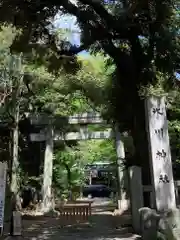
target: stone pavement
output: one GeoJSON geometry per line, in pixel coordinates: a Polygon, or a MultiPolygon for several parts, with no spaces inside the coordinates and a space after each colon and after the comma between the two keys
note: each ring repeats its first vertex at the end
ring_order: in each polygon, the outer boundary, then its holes
{"type": "Polygon", "coordinates": [[[132,229],[129,227],[120,227],[119,223],[115,219],[111,214],[107,212],[101,213],[94,213],[91,218],[90,224],[81,224],[73,226],[60,227],[60,223],[58,218],[42,217],[37,217],[39,218],[34,217],[34,219],[30,220],[23,220],[23,237],[16,238],[8,237],[7,236],[6,240],[13,240],[11,239],[18,240],[85,240],[83,239],[90,240],[135,240],[140,239],[138,236],[132,233],[132,229]]]}

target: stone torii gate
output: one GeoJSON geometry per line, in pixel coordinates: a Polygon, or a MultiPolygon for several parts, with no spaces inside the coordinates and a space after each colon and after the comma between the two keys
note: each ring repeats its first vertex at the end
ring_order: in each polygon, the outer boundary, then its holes
{"type": "Polygon", "coordinates": [[[87,128],[88,124],[98,124],[107,123],[102,118],[99,113],[85,113],[81,114],[77,114],[66,118],[62,117],[58,118],[59,121],[65,120],[67,124],[80,125],[80,132],[73,132],[63,133],[59,131],[54,131],[55,119],[52,117],[40,115],[30,117],[31,124],[44,126],[44,129],[38,133],[32,133],[30,136],[31,141],[36,142],[46,141],[44,160],[44,172],[42,190],[42,194],[43,198],[42,205],[43,211],[48,211],[51,207],[52,203],[51,188],[52,184],[53,162],[53,155],[54,141],[82,140],[99,139],[110,139],[114,138],[116,143],[117,161],[118,172],[119,190],[118,205],[119,209],[126,210],[129,206],[129,201],[126,197],[127,191],[124,186],[124,179],[128,179],[123,168],[123,162],[125,158],[124,144],[122,139],[117,127],[113,128],[115,129],[108,128],[104,131],[89,131],[87,128]]]}

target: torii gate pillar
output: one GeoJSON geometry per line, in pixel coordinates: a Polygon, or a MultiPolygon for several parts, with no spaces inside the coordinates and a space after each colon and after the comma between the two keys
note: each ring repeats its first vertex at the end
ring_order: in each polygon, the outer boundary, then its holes
{"type": "Polygon", "coordinates": [[[124,211],[128,210],[130,206],[129,196],[128,187],[128,175],[126,170],[124,166],[125,154],[124,145],[124,141],[123,143],[122,138],[120,132],[119,132],[117,127],[115,127],[115,135],[117,159],[117,168],[118,186],[118,209],[124,211]]]}
{"type": "Polygon", "coordinates": [[[46,136],[46,143],[44,157],[44,167],[42,191],[42,210],[45,212],[49,211],[52,207],[52,183],[53,165],[53,151],[54,143],[53,145],[54,137],[53,128],[52,126],[48,126],[46,136]]]}

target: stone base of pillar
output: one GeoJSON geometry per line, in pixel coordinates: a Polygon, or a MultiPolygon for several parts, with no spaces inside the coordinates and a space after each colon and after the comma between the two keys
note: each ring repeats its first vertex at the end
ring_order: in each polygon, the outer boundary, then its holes
{"type": "Polygon", "coordinates": [[[142,183],[141,168],[137,166],[133,166],[129,167],[129,176],[130,190],[131,204],[132,222],[133,228],[136,233],[140,233],[141,229],[140,224],[140,220],[139,209],[143,207],[144,206],[143,197],[143,188],[142,183]]]}
{"type": "Polygon", "coordinates": [[[55,206],[54,199],[50,199],[52,200],[42,202],[41,207],[41,212],[46,213],[47,213],[54,210],[55,208],[55,206]]]}
{"type": "Polygon", "coordinates": [[[44,206],[44,204],[42,204],[40,209],[42,209],[40,211],[44,214],[49,212],[53,210],[54,209],[50,206],[44,206]]]}
{"type": "Polygon", "coordinates": [[[118,200],[118,209],[122,211],[126,211],[129,210],[130,206],[130,200],[126,199],[122,199],[124,200],[118,200]]]}
{"type": "Polygon", "coordinates": [[[159,239],[168,239],[179,240],[180,238],[180,225],[179,221],[180,217],[180,210],[176,208],[176,209],[167,210],[167,211],[159,213],[156,210],[144,207],[144,208],[139,209],[141,224],[141,232],[142,238],[146,240],[159,239]]]}

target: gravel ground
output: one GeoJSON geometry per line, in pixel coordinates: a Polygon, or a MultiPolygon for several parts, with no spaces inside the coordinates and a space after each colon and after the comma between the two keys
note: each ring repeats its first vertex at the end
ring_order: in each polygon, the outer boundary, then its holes
{"type": "MultiPolygon", "coordinates": [[[[132,233],[132,228],[128,227],[129,220],[129,216],[122,217],[120,216],[113,216],[111,210],[109,210],[109,199],[94,199],[93,213],[90,220],[88,224],[81,224],[72,226],[72,225],[64,227],[60,227],[60,219],[56,218],[47,217],[41,216],[34,217],[30,219],[23,220],[23,237],[18,238],[15,240],[85,240],[83,239],[90,240],[135,240],[140,239],[138,236],[132,233]],[[107,206],[107,210],[103,207],[101,206],[107,206]],[[123,228],[122,225],[127,224],[123,228]]],[[[11,236],[5,239],[7,240],[11,240],[11,236]]]]}
{"type": "MultiPolygon", "coordinates": [[[[29,220],[23,220],[23,238],[17,239],[18,240],[76,240],[85,240],[83,239],[90,240],[134,240],[141,239],[136,235],[132,234],[132,229],[127,227],[121,228],[123,227],[118,228],[116,222],[114,222],[111,214],[107,212],[98,214],[94,214],[91,218],[90,224],[81,224],[73,226],[60,227],[60,223],[59,219],[52,218],[48,217],[40,217],[29,220]]],[[[12,240],[9,236],[7,240],[12,240]]]]}

